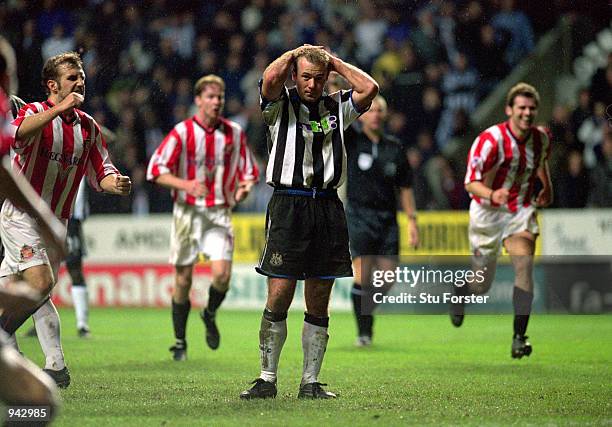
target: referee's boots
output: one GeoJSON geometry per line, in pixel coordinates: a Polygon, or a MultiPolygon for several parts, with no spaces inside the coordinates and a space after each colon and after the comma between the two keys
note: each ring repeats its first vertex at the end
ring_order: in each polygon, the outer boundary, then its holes
{"type": "Polygon", "coordinates": [[[276,383],[266,381],[262,378],[258,378],[252,382],[253,387],[240,393],[240,398],[247,400],[254,399],[258,399],[275,398],[277,394],[277,390],[276,383]]]}
{"type": "Polygon", "coordinates": [[[512,358],[520,359],[524,356],[529,356],[532,352],[532,346],[527,340],[528,337],[524,335],[520,335],[514,334],[513,339],[511,350],[511,354],[512,358]]]}
{"type": "Polygon", "coordinates": [[[177,342],[174,346],[170,347],[169,351],[172,352],[172,356],[174,361],[185,361],[187,358],[187,346],[186,342],[180,342],[182,343],[177,342]]]}

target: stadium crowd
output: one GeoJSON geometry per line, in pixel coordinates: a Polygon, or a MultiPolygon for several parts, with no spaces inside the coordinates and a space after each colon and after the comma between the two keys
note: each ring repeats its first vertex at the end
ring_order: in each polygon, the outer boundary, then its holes
{"type": "MultiPolygon", "coordinates": [[[[31,1],[15,0],[0,4],[0,31],[16,49],[19,83],[18,95],[27,101],[44,97],[39,72],[45,59],[63,51],[78,50],[83,56],[88,89],[84,107],[99,123],[116,132],[117,139],[109,148],[120,169],[132,177],[134,188],[132,196],[109,204],[107,199],[91,194],[92,213],[131,213],[168,212],[173,208],[168,192],[145,182],[146,163],[172,125],[193,114],[193,82],[209,72],[222,76],[226,85],[225,115],[245,127],[249,143],[263,170],[267,159],[265,128],[261,118],[257,85],[267,64],[282,52],[304,43],[328,46],[333,52],[373,74],[390,106],[387,131],[401,139],[414,174],[414,189],[418,209],[467,209],[469,200],[463,186],[466,147],[458,147],[472,131],[469,118],[482,98],[532,51],[539,36],[554,26],[561,15],[573,16],[587,31],[579,31],[575,39],[591,40],[599,23],[596,8],[567,0],[557,0],[545,6],[533,4],[518,5],[512,0],[415,1],[367,0],[352,2],[341,0],[319,0],[186,1],[175,4],[165,0],[134,1],[90,0],[86,2],[53,0],[31,1]]],[[[558,105],[548,126],[554,142],[552,165],[556,207],[612,206],[612,136],[609,124],[612,87],[612,56],[606,66],[594,75],[590,86],[582,89],[574,105],[558,105]]],[[[271,192],[261,181],[241,209],[263,211],[271,192]]]]}

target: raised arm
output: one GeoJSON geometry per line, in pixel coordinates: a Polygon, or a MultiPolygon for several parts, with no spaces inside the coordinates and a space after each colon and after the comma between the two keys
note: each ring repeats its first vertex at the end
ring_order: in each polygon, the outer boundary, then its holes
{"type": "Polygon", "coordinates": [[[50,122],[58,116],[74,108],[78,107],[83,103],[84,97],[78,93],[72,92],[58,104],[48,110],[27,116],[20,122],[16,135],[16,139],[24,140],[34,135],[50,122]]]}
{"type": "Polygon", "coordinates": [[[353,91],[352,100],[359,111],[364,111],[368,109],[372,101],[378,93],[379,87],[377,83],[370,75],[358,68],[350,64],[343,61],[339,58],[329,54],[330,58],[330,71],[335,71],[347,80],[353,91]]]}
{"type": "Polygon", "coordinates": [[[296,49],[285,52],[270,64],[264,71],[261,91],[262,95],[267,101],[276,101],[280,96],[284,87],[284,83],[288,77],[295,60],[295,53],[296,49]]]}

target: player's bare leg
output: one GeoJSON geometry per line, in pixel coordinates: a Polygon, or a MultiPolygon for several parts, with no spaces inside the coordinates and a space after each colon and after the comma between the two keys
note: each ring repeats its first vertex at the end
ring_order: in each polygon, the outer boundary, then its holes
{"type": "Polygon", "coordinates": [[[304,356],[303,371],[298,398],[328,399],[337,397],[334,393],[325,391],[321,386],[326,384],[318,383],[318,376],[320,372],[329,338],[328,332],[329,319],[328,306],[334,279],[306,279],[305,284],[305,294],[306,310],[302,335],[302,344],[304,356]]]}
{"type": "Polygon", "coordinates": [[[175,345],[169,349],[173,354],[174,361],[182,361],[186,359],[187,344],[186,341],[186,326],[191,306],[189,296],[192,283],[193,265],[175,266],[175,285],[172,300],[172,316],[175,339],[175,345]]]}
{"type": "Polygon", "coordinates": [[[214,260],[211,262],[212,276],[212,282],[209,288],[209,295],[207,307],[203,309],[200,315],[206,327],[206,340],[207,344],[211,349],[216,350],[220,344],[220,334],[215,321],[216,312],[224,300],[229,288],[231,273],[232,262],[228,260],[214,260]]]}
{"type": "MultiPolygon", "coordinates": [[[[41,264],[25,269],[18,278],[23,280],[31,289],[31,291],[39,295],[39,304],[43,302],[43,298],[51,292],[54,284],[53,272],[49,265],[45,264],[41,264]]],[[[33,313],[38,307],[26,311],[19,307],[5,309],[0,318],[0,326],[8,335],[13,335],[16,331],[33,313]]]]}
{"type": "MultiPolygon", "coordinates": [[[[18,351],[7,344],[8,336],[0,330],[0,400],[10,405],[37,405],[49,407],[51,417],[56,410],[59,402],[57,390],[51,379],[36,366],[20,355],[18,351]]],[[[7,286],[6,280],[0,288],[0,311],[13,306],[17,302],[23,310],[34,310],[40,299],[40,293],[26,294],[33,289],[26,284],[17,282],[16,286],[7,286]]]]}
{"type": "Polygon", "coordinates": [[[526,332],[532,305],[534,284],[533,283],[533,256],[535,252],[535,244],[536,236],[526,230],[508,237],[504,242],[504,246],[510,255],[515,273],[515,282],[513,296],[514,315],[513,336],[513,341],[510,355],[514,358],[520,358],[531,355],[532,350],[532,346],[527,340],[526,332]]]}
{"type": "MultiPolygon", "coordinates": [[[[481,295],[488,292],[493,282],[496,272],[497,260],[495,255],[487,256],[481,255],[472,257],[472,271],[482,273],[472,280],[467,282],[464,286],[460,287],[453,285],[453,292],[456,296],[481,295]],[[480,281],[479,277],[483,277],[485,279],[480,281]]],[[[450,313],[451,323],[456,327],[460,327],[463,323],[465,316],[465,304],[462,302],[450,304],[450,313]]]]}
{"type": "Polygon", "coordinates": [[[297,281],[292,279],[270,278],[268,280],[268,293],[266,305],[261,321],[259,334],[261,370],[260,377],[255,380],[251,388],[242,392],[239,398],[244,399],[272,398],[276,397],[277,391],[276,385],[278,368],[281,351],[287,336],[287,327],[286,320],[288,311],[294,296],[297,281]]]}
{"type": "Polygon", "coordinates": [[[43,406],[48,408],[50,417],[49,422],[56,411],[59,404],[59,398],[56,386],[51,379],[45,374],[39,368],[8,345],[3,345],[0,341],[0,400],[9,405],[43,406]]]}

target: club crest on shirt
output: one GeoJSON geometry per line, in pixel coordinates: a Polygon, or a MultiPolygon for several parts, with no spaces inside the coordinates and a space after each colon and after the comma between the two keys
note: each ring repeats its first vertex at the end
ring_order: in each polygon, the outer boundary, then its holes
{"type": "Polygon", "coordinates": [[[27,261],[33,258],[35,252],[33,247],[28,245],[23,245],[20,251],[21,262],[22,261],[27,261]]]}
{"type": "Polygon", "coordinates": [[[479,168],[479,166],[482,166],[482,160],[480,157],[476,156],[471,159],[470,164],[471,168],[474,169],[479,168]]]}
{"type": "Polygon", "coordinates": [[[283,264],[283,261],[282,256],[280,253],[276,252],[274,252],[271,256],[269,261],[272,266],[279,266],[283,264]]]}
{"type": "Polygon", "coordinates": [[[359,168],[363,171],[365,171],[370,169],[373,163],[373,158],[371,154],[361,152],[363,153],[359,153],[358,160],[358,164],[359,168]]]}

